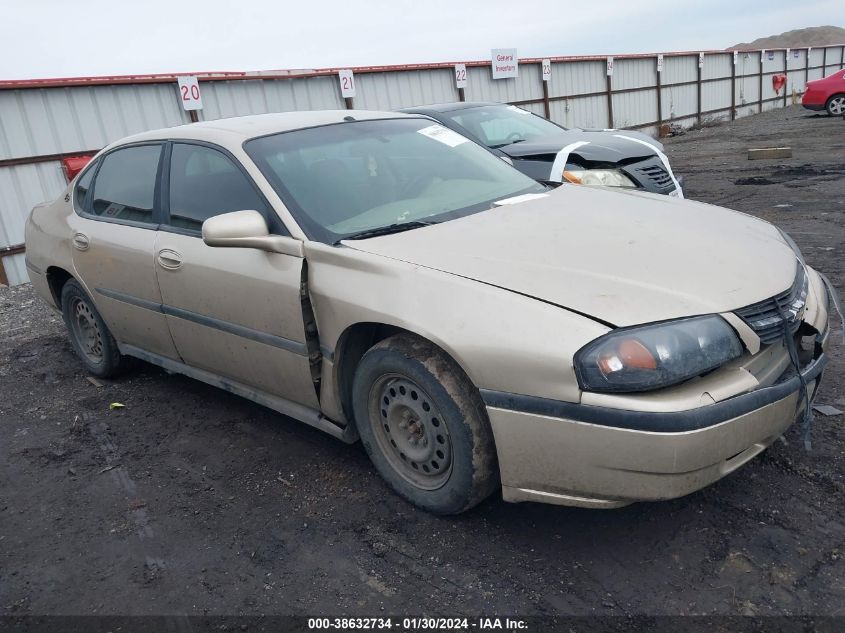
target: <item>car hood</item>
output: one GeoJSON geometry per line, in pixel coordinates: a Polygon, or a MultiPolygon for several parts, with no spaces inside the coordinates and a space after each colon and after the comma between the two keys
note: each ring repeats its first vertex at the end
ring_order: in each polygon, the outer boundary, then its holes
{"type": "Polygon", "coordinates": [[[558,135],[536,138],[497,148],[512,158],[526,158],[532,156],[555,154],[565,147],[578,143],[583,143],[570,153],[588,161],[616,163],[634,158],[641,158],[653,156],[656,148],[662,149],[661,144],[645,134],[633,131],[615,130],[592,130],[570,129],[558,135]]]}
{"type": "Polygon", "coordinates": [[[773,225],[736,211],[659,195],[564,185],[542,197],[516,204],[507,204],[463,218],[387,236],[341,242],[347,247],[476,280],[570,309],[617,327],[701,314],[731,311],[775,295],[792,285],[796,272],[796,256],[773,225]]]}

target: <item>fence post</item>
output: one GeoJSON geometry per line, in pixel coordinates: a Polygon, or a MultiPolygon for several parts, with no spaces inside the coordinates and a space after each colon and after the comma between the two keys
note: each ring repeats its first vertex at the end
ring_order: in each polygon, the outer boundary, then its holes
{"type": "Polygon", "coordinates": [[[783,106],[785,109],[788,105],[787,100],[787,95],[789,83],[789,73],[788,69],[789,57],[789,52],[785,50],[784,53],[784,70],[785,80],[784,85],[783,106]]]}
{"type": "Polygon", "coordinates": [[[353,97],[344,97],[345,107],[348,111],[354,109],[353,101],[353,97]]]}
{"type": "Polygon", "coordinates": [[[841,52],[840,69],[842,69],[845,65],[845,46],[844,44],[841,48],[841,52]]]}
{"type": "Polygon", "coordinates": [[[702,123],[702,73],[703,69],[700,57],[697,61],[697,122],[700,127],[702,123]]]}
{"type": "Polygon", "coordinates": [[[736,58],[732,54],[731,65],[732,70],[731,73],[731,96],[730,119],[732,121],[736,119],[736,61],[738,61],[738,54],[736,58]]]}
{"type": "Polygon", "coordinates": [[[810,57],[811,47],[807,47],[805,55],[805,82],[804,89],[806,92],[806,85],[809,80],[809,73],[810,57]]]}
{"type": "Polygon", "coordinates": [[[822,72],[821,76],[822,78],[825,76],[827,63],[827,48],[826,45],[823,49],[823,57],[822,72]]]}
{"type": "Polygon", "coordinates": [[[465,89],[466,88],[460,87],[457,89],[458,91],[459,102],[465,102],[466,100],[465,93],[465,89]]]}
{"type": "MultiPolygon", "coordinates": [[[[662,73],[660,71],[658,57],[655,55],[656,85],[658,131],[658,138],[660,138],[663,121],[662,108],[662,81],[661,77],[662,73]]],[[[665,57],[664,62],[665,64],[665,57]]]]}
{"type": "Polygon", "coordinates": [[[545,116],[547,119],[551,119],[548,82],[543,80],[543,101],[545,116]]]}
{"type": "Polygon", "coordinates": [[[764,59],[765,55],[762,49],[759,53],[760,57],[759,72],[758,99],[758,113],[763,113],[763,71],[764,59]]]}
{"type": "Polygon", "coordinates": [[[606,75],[606,84],[607,88],[606,93],[607,98],[608,116],[608,128],[613,130],[614,126],[613,106],[612,99],[612,75],[606,75]]]}

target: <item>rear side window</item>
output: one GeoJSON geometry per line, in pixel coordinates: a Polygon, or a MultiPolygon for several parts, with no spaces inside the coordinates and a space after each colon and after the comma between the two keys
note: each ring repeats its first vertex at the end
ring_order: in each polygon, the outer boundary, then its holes
{"type": "Polygon", "coordinates": [[[85,203],[87,194],[90,188],[94,173],[96,172],[96,164],[91,164],[89,168],[85,171],[77,181],[74,190],[74,208],[78,211],[83,211],[85,208],[85,203]]]}
{"type": "Polygon", "coordinates": [[[161,150],[160,144],[130,147],[113,151],[104,157],[94,183],[93,196],[89,211],[95,215],[106,218],[145,223],[153,223],[153,212],[155,205],[155,191],[156,179],[161,150]]]}
{"type": "Polygon", "coordinates": [[[177,143],[172,146],[170,163],[169,224],[177,228],[199,231],[206,219],[225,213],[244,210],[256,210],[267,217],[268,211],[264,202],[252,183],[231,159],[221,152],[205,146],[177,143]]]}

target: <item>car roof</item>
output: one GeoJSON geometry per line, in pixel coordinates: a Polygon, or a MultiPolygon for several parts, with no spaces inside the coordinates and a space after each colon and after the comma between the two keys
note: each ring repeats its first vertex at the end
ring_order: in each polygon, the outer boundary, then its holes
{"type": "Polygon", "coordinates": [[[417,113],[446,112],[479,107],[494,106],[506,106],[506,104],[495,102],[452,102],[448,103],[431,104],[399,109],[397,112],[404,113],[417,113]]]}
{"type": "Polygon", "coordinates": [[[201,140],[218,143],[222,145],[241,145],[245,140],[257,137],[311,127],[354,121],[403,118],[413,118],[409,115],[395,112],[358,110],[315,110],[264,114],[225,118],[142,132],[122,139],[110,145],[109,148],[131,143],[153,140],[180,139],[201,140]]]}

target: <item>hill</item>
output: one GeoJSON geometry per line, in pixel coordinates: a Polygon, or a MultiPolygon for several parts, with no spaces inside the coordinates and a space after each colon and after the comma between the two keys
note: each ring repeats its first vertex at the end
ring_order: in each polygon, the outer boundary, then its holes
{"type": "Polygon", "coordinates": [[[750,42],[737,44],[725,50],[741,49],[756,49],[795,48],[842,44],[845,43],[845,29],[837,26],[827,25],[793,30],[777,35],[759,38],[750,42]]]}

